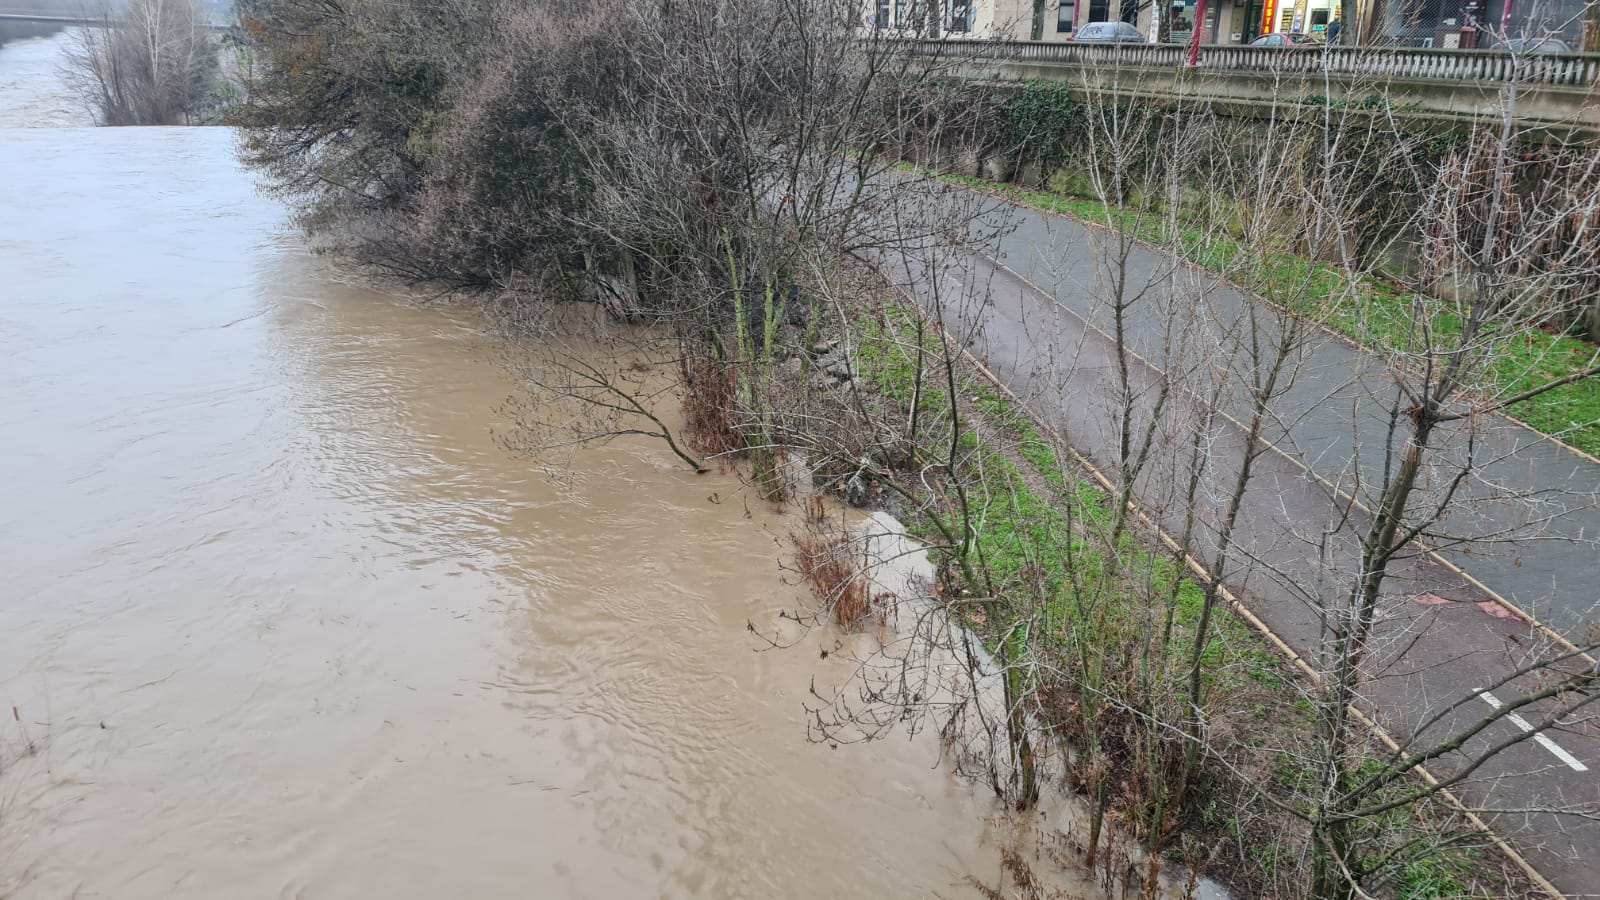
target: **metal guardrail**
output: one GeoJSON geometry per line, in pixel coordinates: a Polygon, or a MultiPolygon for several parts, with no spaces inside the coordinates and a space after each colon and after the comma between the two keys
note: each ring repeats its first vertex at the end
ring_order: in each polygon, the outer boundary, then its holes
{"type": "MultiPolygon", "coordinates": [[[[1374,47],[1336,47],[1280,48],[1231,45],[1204,45],[1200,57],[1200,69],[1220,71],[1300,72],[1427,81],[1519,83],[1587,87],[1600,83],[1600,54],[1513,54],[1501,51],[1374,47]]],[[[1052,63],[1084,67],[1129,66],[1153,68],[1181,68],[1187,63],[1188,47],[1175,44],[1090,44],[975,40],[908,40],[914,52],[1006,62],[1052,63]]]]}

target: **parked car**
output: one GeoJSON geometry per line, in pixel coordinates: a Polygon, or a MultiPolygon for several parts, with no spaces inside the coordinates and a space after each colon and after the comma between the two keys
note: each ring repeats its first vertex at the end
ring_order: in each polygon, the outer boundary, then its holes
{"type": "Polygon", "coordinates": [[[1320,46],[1319,42],[1304,34],[1298,33],[1285,34],[1281,33],[1273,33],[1259,36],[1251,42],[1250,46],[1261,46],[1287,48],[1302,48],[1320,46]]]}
{"type": "Polygon", "coordinates": [[[1557,37],[1548,36],[1540,38],[1518,38],[1492,42],[1490,48],[1517,54],[1554,54],[1575,52],[1571,46],[1557,37]]]}
{"type": "Polygon", "coordinates": [[[1070,39],[1079,43],[1145,43],[1145,36],[1131,24],[1120,22],[1093,22],[1082,25],[1070,39]]]}

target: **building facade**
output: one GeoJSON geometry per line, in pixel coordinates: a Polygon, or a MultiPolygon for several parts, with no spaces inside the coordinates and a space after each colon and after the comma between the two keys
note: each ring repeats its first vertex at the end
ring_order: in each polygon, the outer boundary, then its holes
{"type": "MultiPolygon", "coordinates": [[[[871,0],[865,17],[868,27],[953,38],[1031,40],[1034,10],[1030,0],[951,0],[930,5],[924,0],[871,0]]],[[[1159,28],[1158,11],[1167,17],[1172,41],[1186,44],[1195,29],[1196,0],[1166,4],[1156,0],[1047,0],[1041,38],[1048,42],[1070,41],[1078,29],[1090,22],[1121,21],[1134,25],[1153,39],[1159,28]]],[[[1270,29],[1263,29],[1266,0],[1208,0],[1202,39],[1205,43],[1246,43],[1270,29]]],[[[1317,0],[1325,6],[1330,0],[1317,0]]]]}
{"type": "MultiPolygon", "coordinates": [[[[1504,31],[1512,37],[1559,37],[1575,48],[1582,47],[1588,22],[1590,0],[1359,0],[1357,23],[1343,22],[1341,0],[1208,0],[1203,21],[1197,22],[1197,0],[1046,0],[1041,41],[1069,41],[1079,28],[1090,22],[1121,21],[1134,25],[1153,40],[1160,30],[1160,17],[1166,17],[1172,42],[1187,43],[1198,26],[1203,44],[1244,44],[1266,33],[1300,33],[1324,40],[1333,21],[1341,20],[1341,43],[1353,43],[1365,31],[1365,43],[1418,47],[1485,47],[1494,43],[1488,32],[1504,31]]],[[[867,26],[943,37],[1027,40],[1032,38],[1034,10],[1031,0],[878,0],[869,0],[867,26]]]]}

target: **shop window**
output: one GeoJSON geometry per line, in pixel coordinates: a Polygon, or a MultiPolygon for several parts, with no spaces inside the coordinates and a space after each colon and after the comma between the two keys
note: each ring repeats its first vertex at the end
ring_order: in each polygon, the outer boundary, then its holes
{"type": "Polygon", "coordinates": [[[1179,42],[1187,42],[1193,32],[1196,7],[1192,0],[1186,3],[1180,1],[1172,4],[1170,12],[1170,33],[1173,40],[1179,42]]]}

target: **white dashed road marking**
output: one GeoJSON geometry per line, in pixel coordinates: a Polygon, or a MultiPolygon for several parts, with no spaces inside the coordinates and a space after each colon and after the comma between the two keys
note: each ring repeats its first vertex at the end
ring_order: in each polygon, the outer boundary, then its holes
{"type": "MultiPolygon", "coordinates": [[[[1534,740],[1567,766],[1578,772],[1586,772],[1588,767],[1544,734],[1534,734],[1534,740]]],[[[1526,733],[1530,733],[1535,730],[1525,719],[1514,713],[1506,715],[1507,719],[1526,733]]],[[[1504,703],[1487,691],[1479,690],[1477,695],[1496,710],[1500,709],[1504,703]]]]}

